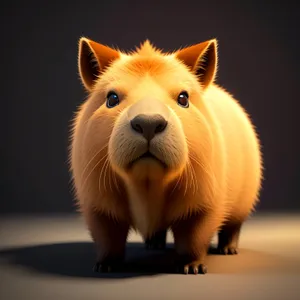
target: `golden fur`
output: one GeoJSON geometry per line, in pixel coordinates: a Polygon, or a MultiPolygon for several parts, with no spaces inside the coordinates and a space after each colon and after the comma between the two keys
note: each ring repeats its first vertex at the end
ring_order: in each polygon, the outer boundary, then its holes
{"type": "Polygon", "coordinates": [[[167,54],[155,48],[147,41],[133,52],[127,53],[97,43],[82,37],[79,44],[79,70],[82,81],[88,92],[88,97],[76,114],[71,137],[70,163],[78,205],[98,246],[98,261],[102,263],[123,257],[127,234],[130,227],[138,230],[145,239],[161,230],[172,228],[175,240],[175,246],[179,257],[185,257],[182,263],[186,273],[191,266],[193,273],[205,272],[204,261],[208,245],[214,233],[219,232],[219,248],[226,253],[235,253],[241,225],[254,208],[258,199],[262,177],[262,161],[259,140],[249,117],[238,101],[214,82],[217,70],[217,40],[211,40],[167,54]],[[166,167],[151,158],[138,161],[129,169],[128,164],[146,151],[148,146],[145,139],[131,128],[130,121],[139,114],[162,116],[168,123],[166,129],[151,140],[150,151],[164,163],[166,167]],[[116,92],[121,103],[111,109],[106,106],[106,96],[111,91],[116,92]],[[189,108],[178,106],[177,97],[183,90],[189,93],[189,108]]]}

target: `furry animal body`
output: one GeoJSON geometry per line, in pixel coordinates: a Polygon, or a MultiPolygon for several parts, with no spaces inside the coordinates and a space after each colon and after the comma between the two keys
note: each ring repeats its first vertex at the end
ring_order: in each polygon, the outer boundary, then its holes
{"type": "Polygon", "coordinates": [[[212,236],[218,232],[218,252],[225,254],[237,254],[240,231],[243,223],[254,209],[259,197],[262,179],[262,158],[258,136],[248,115],[236,99],[215,83],[218,59],[217,41],[213,39],[169,53],[156,49],[148,40],[131,52],[126,52],[103,45],[86,38],[81,38],[79,42],[78,68],[81,80],[88,93],[88,97],[76,112],[71,133],[70,164],[77,202],[97,248],[97,258],[95,270],[107,271],[121,263],[124,258],[127,235],[130,229],[135,229],[142,235],[148,247],[164,247],[167,229],[172,231],[178,259],[176,263],[184,273],[207,273],[205,260],[212,236]]]}

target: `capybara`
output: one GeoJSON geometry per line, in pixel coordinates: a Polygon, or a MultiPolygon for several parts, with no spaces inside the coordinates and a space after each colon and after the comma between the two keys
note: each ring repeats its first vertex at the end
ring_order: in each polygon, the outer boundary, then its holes
{"type": "Polygon", "coordinates": [[[124,259],[126,242],[129,230],[134,229],[140,233],[148,247],[164,248],[167,229],[173,232],[176,255],[176,264],[180,271],[186,274],[207,273],[205,261],[212,237],[218,232],[218,252],[222,254],[237,254],[239,237],[242,224],[253,211],[258,200],[262,183],[263,166],[260,142],[255,128],[249,116],[238,101],[224,89],[215,83],[218,63],[218,42],[213,39],[171,52],[158,49],[147,40],[134,50],[129,52],[110,47],[83,37],[79,41],[78,67],[81,80],[87,92],[87,97],[76,113],[72,126],[70,152],[70,166],[77,203],[97,248],[97,259],[94,270],[106,272],[121,264],[124,259]]]}

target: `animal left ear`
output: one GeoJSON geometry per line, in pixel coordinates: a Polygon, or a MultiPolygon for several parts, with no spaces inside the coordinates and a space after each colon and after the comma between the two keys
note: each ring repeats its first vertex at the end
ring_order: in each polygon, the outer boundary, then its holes
{"type": "Polygon", "coordinates": [[[94,86],[96,81],[100,75],[114,60],[118,59],[120,55],[118,51],[109,47],[84,37],[79,40],[78,59],[78,67],[81,80],[87,91],[91,91],[94,86]]]}
{"type": "Polygon", "coordinates": [[[201,84],[204,89],[208,87],[212,83],[214,82],[216,76],[217,70],[218,57],[217,48],[217,39],[213,39],[188,47],[184,48],[176,53],[176,57],[180,60],[191,69],[191,71],[195,73],[198,77],[201,84]]]}

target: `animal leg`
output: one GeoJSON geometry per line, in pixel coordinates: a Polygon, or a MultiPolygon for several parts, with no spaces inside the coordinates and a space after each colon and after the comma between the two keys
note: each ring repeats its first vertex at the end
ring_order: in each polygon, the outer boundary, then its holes
{"type": "Polygon", "coordinates": [[[125,257],[125,251],[126,243],[129,227],[129,225],[125,222],[115,220],[108,216],[102,213],[96,212],[90,210],[86,216],[88,226],[96,246],[97,258],[96,263],[94,266],[94,272],[109,272],[112,270],[117,268],[123,261],[125,257]]]}
{"type": "Polygon", "coordinates": [[[194,274],[204,274],[207,272],[207,268],[205,264],[205,260],[212,237],[217,230],[220,222],[218,218],[215,217],[213,213],[201,213],[178,221],[172,226],[175,242],[175,247],[178,258],[177,265],[179,269],[179,272],[187,274],[191,273],[194,274]]]}
{"type": "Polygon", "coordinates": [[[238,254],[238,244],[242,223],[242,221],[236,221],[231,220],[227,222],[221,227],[221,228],[218,234],[218,247],[217,249],[219,254],[227,255],[227,254],[231,255],[238,254]]]}

